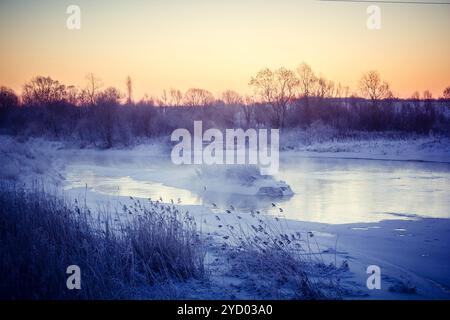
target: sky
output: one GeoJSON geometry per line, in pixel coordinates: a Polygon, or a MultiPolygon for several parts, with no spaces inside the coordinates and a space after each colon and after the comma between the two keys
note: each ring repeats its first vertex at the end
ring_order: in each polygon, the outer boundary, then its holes
{"type": "Polygon", "coordinates": [[[366,25],[369,15],[366,11],[368,4],[310,0],[51,0],[0,0],[0,85],[5,85],[20,93],[24,83],[37,75],[49,76],[66,84],[85,86],[85,75],[92,72],[101,79],[104,86],[115,86],[125,92],[125,80],[128,75],[133,79],[135,100],[147,95],[160,95],[163,89],[176,88],[184,91],[192,87],[206,88],[216,95],[229,88],[246,94],[252,92],[247,83],[257,71],[265,67],[276,68],[283,66],[294,70],[301,62],[306,62],[320,75],[357,89],[358,80],[363,72],[375,69],[391,84],[394,93],[402,97],[409,97],[416,90],[423,91],[428,88],[437,98],[450,83],[450,5],[381,4],[381,30],[369,30],[366,25]],[[81,10],[81,30],[69,30],[66,26],[67,15],[66,8],[70,5],[78,5],[81,10]]]}

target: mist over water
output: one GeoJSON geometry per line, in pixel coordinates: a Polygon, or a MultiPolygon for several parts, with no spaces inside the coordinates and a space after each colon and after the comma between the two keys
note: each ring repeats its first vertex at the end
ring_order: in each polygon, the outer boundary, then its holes
{"type": "Polygon", "coordinates": [[[227,188],[227,181],[223,181],[223,192],[217,192],[206,189],[201,192],[180,186],[176,181],[168,181],[166,177],[176,177],[178,181],[195,179],[195,171],[177,167],[164,161],[142,162],[124,162],[120,165],[109,163],[93,157],[80,163],[75,160],[68,165],[66,177],[68,182],[66,189],[83,188],[87,185],[91,191],[98,194],[114,196],[131,196],[141,198],[162,199],[167,202],[180,199],[183,205],[199,205],[204,204],[210,208],[213,202],[221,208],[232,206],[241,211],[259,210],[264,213],[282,215],[289,219],[305,221],[338,224],[366,222],[376,222],[388,219],[411,219],[415,216],[441,218],[450,218],[448,208],[450,204],[450,164],[443,163],[349,159],[286,157],[281,156],[280,172],[274,178],[287,182],[294,192],[294,196],[281,198],[271,198],[233,193],[232,188],[227,188]],[[277,203],[277,208],[272,207],[272,203],[277,203]]]}

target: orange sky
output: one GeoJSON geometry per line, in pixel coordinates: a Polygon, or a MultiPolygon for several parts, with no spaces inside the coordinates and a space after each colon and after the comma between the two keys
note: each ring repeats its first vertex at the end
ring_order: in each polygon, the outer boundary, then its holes
{"type": "Polygon", "coordinates": [[[0,85],[6,85],[21,93],[22,84],[36,75],[48,75],[65,83],[84,86],[86,73],[92,72],[102,79],[105,86],[116,86],[125,92],[125,78],[130,74],[134,83],[135,98],[139,100],[144,94],[159,95],[164,88],[177,88],[184,90],[190,87],[200,87],[208,89],[217,95],[226,89],[233,89],[245,93],[251,92],[248,85],[249,78],[263,67],[276,68],[282,66],[294,68],[302,61],[309,63],[317,73],[356,89],[359,77],[365,70],[376,69],[390,82],[394,92],[404,97],[410,96],[414,90],[430,89],[436,98],[450,83],[450,5],[380,5],[382,14],[382,29],[376,31],[366,29],[367,4],[322,2],[314,0],[138,0],[133,1],[117,0],[76,1],[52,0],[32,1],[12,0],[0,2],[0,85]],[[81,9],[81,31],[71,31],[66,28],[66,6],[77,3],[81,9]]]}

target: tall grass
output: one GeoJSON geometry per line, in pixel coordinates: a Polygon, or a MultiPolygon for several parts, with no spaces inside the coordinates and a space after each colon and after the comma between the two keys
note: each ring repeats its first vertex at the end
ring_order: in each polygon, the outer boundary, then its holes
{"type": "Polygon", "coordinates": [[[175,206],[152,201],[143,204],[136,200],[130,207],[123,206],[122,210],[111,212],[104,212],[95,217],[87,207],[78,203],[70,204],[62,198],[46,192],[42,187],[36,186],[30,190],[14,186],[1,185],[0,191],[0,299],[98,299],[145,298],[144,293],[151,295],[151,286],[160,287],[165,284],[202,277],[204,252],[199,242],[195,223],[189,215],[180,213],[175,206]],[[69,265],[78,265],[81,270],[81,290],[68,290],[66,283],[67,278],[66,269],[69,265]]]}
{"type": "MultiPolygon", "coordinates": [[[[252,211],[247,214],[238,213],[232,208],[225,210],[225,214],[216,215],[216,220],[219,228],[223,230],[224,246],[228,247],[232,264],[232,273],[252,275],[252,283],[253,289],[261,293],[263,297],[271,299],[284,299],[288,297],[294,299],[336,299],[341,298],[341,290],[339,282],[339,275],[343,270],[332,263],[326,263],[321,253],[321,249],[312,232],[291,231],[284,217],[264,215],[259,211],[252,211]]],[[[282,208],[272,204],[275,210],[282,212],[282,208]]]]}
{"type": "MultiPolygon", "coordinates": [[[[0,299],[119,299],[172,298],[177,297],[177,287],[187,287],[180,284],[191,279],[207,279],[204,264],[206,245],[192,217],[173,203],[169,204],[160,201],[131,199],[119,209],[104,208],[93,214],[84,202],[70,203],[54,193],[48,193],[40,185],[28,189],[2,184],[0,191],[0,299]],[[66,285],[67,275],[66,270],[69,265],[78,265],[81,270],[81,290],[69,290],[66,285]]],[[[340,298],[340,290],[338,280],[339,268],[325,263],[320,254],[320,249],[312,233],[291,232],[283,218],[262,215],[258,210],[247,214],[238,212],[232,207],[216,217],[218,230],[223,230],[223,243],[215,248],[222,249],[223,259],[231,262],[231,273],[243,275],[252,283],[244,283],[246,291],[254,293],[256,298],[284,299],[288,298],[309,299],[340,298]]],[[[213,293],[223,289],[220,285],[212,283],[213,293]]],[[[281,212],[281,208],[273,207],[281,212]]]]}

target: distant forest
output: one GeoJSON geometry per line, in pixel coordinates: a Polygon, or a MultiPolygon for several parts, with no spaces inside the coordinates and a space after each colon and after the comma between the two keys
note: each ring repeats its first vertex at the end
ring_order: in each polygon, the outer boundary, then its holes
{"type": "Polygon", "coordinates": [[[255,94],[251,96],[243,96],[229,89],[218,98],[205,89],[192,88],[184,92],[174,89],[164,91],[161,97],[144,98],[139,101],[133,101],[133,83],[130,77],[125,80],[126,89],[124,93],[113,87],[104,88],[100,80],[92,74],[86,75],[87,85],[83,88],[65,85],[49,77],[37,76],[24,85],[21,97],[7,87],[0,87],[0,134],[5,134],[24,137],[42,137],[65,140],[73,140],[85,145],[108,147],[131,144],[138,138],[151,138],[169,135],[176,128],[192,128],[194,120],[202,120],[205,128],[274,128],[287,129],[291,128],[306,129],[317,123],[342,131],[393,131],[424,134],[432,133],[450,135],[450,87],[444,90],[441,98],[434,99],[428,90],[421,95],[417,91],[408,99],[401,99],[394,96],[388,83],[382,80],[378,72],[370,71],[362,75],[357,93],[349,94],[349,88],[315,75],[307,64],[302,64],[294,71],[282,68],[276,70],[262,69],[248,82],[255,94]]]}

